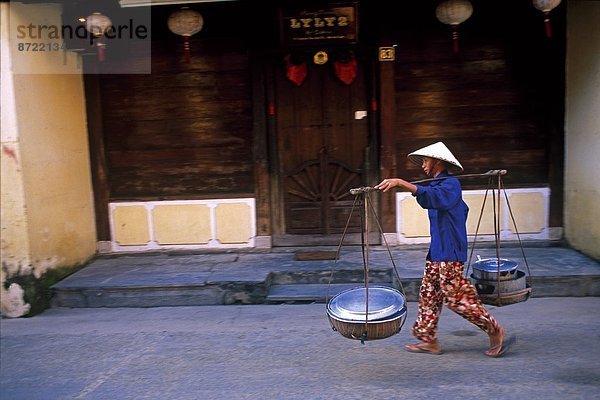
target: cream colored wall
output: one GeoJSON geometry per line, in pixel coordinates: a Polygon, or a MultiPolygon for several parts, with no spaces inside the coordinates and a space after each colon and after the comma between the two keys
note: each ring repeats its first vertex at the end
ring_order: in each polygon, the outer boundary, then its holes
{"type": "MultiPolygon", "coordinates": [[[[509,240],[528,239],[536,240],[559,239],[562,231],[549,227],[549,188],[524,188],[520,189],[507,189],[502,192],[500,200],[500,240],[509,240]]],[[[419,206],[414,196],[409,193],[403,192],[396,194],[397,220],[397,238],[393,239],[393,243],[407,244],[428,243],[430,239],[427,211],[419,206]]],[[[494,231],[494,208],[491,190],[487,195],[485,190],[463,190],[463,198],[469,209],[467,224],[467,233],[472,239],[477,233],[478,241],[488,241],[495,240],[494,231]]]]}
{"type": "Polygon", "coordinates": [[[85,113],[85,98],[81,75],[62,74],[58,75],[19,75],[15,77],[16,105],[18,115],[22,115],[19,126],[22,160],[23,180],[29,225],[30,250],[35,275],[39,276],[49,268],[80,263],[95,253],[95,225],[85,113]],[[30,110],[35,110],[33,117],[30,110]]]}
{"type": "Polygon", "coordinates": [[[565,237],[571,246],[595,258],[600,260],[600,175],[598,171],[598,162],[600,151],[600,32],[598,25],[600,21],[600,2],[594,1],[570,0],[567,5],[567,17],[566,104],[565,149],[565,202],[564,213],[565,237]]]}
{"type": "Polygon", "coordinates": [[[0,73],[1,78],[0,91],[1,98],[0,117],[0,135],[1,141],[0,164],[1,180],[0,184],[1,218],[1,250],[0,255],[2,266],[0,273],[0,308],[2,315],[11,316],[19,316],[29,312],[29,305],[23,301],[22,287],[14,286],[9,290],[5,289],[6,274],[16,274],[22,271],[26,273],[31,271],[31,267],[24,191],[21,170],[21,150],[18,138],[18,127],[17,123],[10,50],[10,44],[8,40],[9,14],[9,3],[0,3],[0,58],[1,62],[0,73]]]}
{"type": "MultiPolygon", "coordinates": [[[[85,100],[82,75],[72,68],[77,65],[76,56],[70,53],[39,52],[31,59],[21,52],[15,56],[16,40],[6,28],[12,24],[61,24],[61,8],[56,4],[26,5],[14,3],[2,3],[2,222],[2,291],[6,280],[16,275],[32,275],[37,279],[50,269],[73,266],[84,262],[96,252],[96,239],[85,110],[85,100]],[[41,74],[28,74],[27,61],[35,65],[38,72],[54,72],[41,74]]],[[[9,296],[2,292],[2,315],[18,316],[13,303],[8,301],[9,296]]]]}
{"type": "Polygon", "coordinates": [[[110,204],[111,245],[109,251],[144,251],[153,249],[228,248],[254,247],[258,245],[256,241],[256,221],[255,198],[240,198],[238,199],[225,199],[170,201],[132,202],[116,202],[110,204]]]}
{"type": "Polygon", "coordinates": [[[210,225],[210,216],[211,212],[210,207],[206,204],[176,204],[174,205],[158,205],[153,208],[152,213],[152,225],[156,241],[160,245],[187,245],[197,243],[204,244],[208,244],[212,237],[210,225]]]}

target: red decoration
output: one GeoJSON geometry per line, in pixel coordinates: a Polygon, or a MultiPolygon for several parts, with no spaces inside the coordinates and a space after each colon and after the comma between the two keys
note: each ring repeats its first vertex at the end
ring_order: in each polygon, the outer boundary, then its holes
{"type": "Polygon", "coordinates": [[[377,101],[375,98],[372,98],[371,101],[371,110],[373,111],[377,111],[378,108],[377,101]]]}
{"type": "Polygon", "coordinates": [[[552,33],[550,19],[550,11],[558,6],[561,2],[561,0],[533,0],[534,7],[543,12],[546,35],[546,37],[550,39],[552,37],[552,33]]]}
{"type": "Polygon", "coordinates": [[[353,58],[346,62],[338,61],[334,62],[335,73],[338,78],[344,83],[348,85],[352,83],[356,77],[357,73],[357,65],[356,60],[353,58]]]}
{"type": "Polygon", "coordinates": [[[546,37],[551,39],[552,35],[551,25],[550,21],[549,12],[544,12],[544,20],[546,31],[546,37]]]}
{"type": "Polygon", "coordinates": [[[292,63],[290,54],[285,57],[286,67],[286,77],[297,86],[301,86],[307,75],[307,69],[306,62],[302,62],[301,64],[296,64],[292,63]]]}

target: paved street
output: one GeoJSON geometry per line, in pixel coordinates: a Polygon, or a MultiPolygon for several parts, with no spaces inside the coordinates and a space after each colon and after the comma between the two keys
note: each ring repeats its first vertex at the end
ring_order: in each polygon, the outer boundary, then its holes
{"type": "Polygon", "coordinates": [[[409,303],[408,322],[400,333],[392,337],[364,344],[345,338],[330,329],[323,304],[295,305],[264,305],[143,308],[53,309],[31,318],[1,320],[1,396],[2,400],[69,399],[427,399],[441,398],[506,399],[591,399],[600,396],[600,297],[582,298],[535,298],[523,303],[490,309],[509,332],[518,336],[518,342],[504,358],[494,359],[482,355],[488,343],[486,335],[446,309],[442,315],[440,338],[446,354],[439,356],[407,353],[401,347],[411,341],[410,326],[416,314],[416,303],[409,303]]]}

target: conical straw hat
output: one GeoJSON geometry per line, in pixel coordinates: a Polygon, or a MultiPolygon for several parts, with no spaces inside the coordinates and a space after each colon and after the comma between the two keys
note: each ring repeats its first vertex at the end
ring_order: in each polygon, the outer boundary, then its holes
{"type": "Polygon", "coordinates": [[[451,152],[445,145],[443,142],[438,142],[420,149],[413,152],[408,155],[409,160],[413,162],[418,165],[422,165],[423,157],[428,157],[438,159],[446,162],[453,166],[449,168],[449,172],[462,172],[463,168],[459,161],[457,160],[451,152]]]}

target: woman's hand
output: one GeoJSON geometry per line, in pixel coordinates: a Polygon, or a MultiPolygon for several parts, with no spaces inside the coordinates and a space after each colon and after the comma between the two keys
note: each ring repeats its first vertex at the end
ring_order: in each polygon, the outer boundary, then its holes
{"type": "Polygon", "coordinates": [[[392,188],[396,186],[398,186],[398,179],[391,178],[389,179],[385,179],[377,185],[375,187],[376,189],[381,190],[385,192],[392,188]]]}
{"type": "Polygon", "coordinates": [[[408,191],[414,194],[417,190],[417,186],[411,183],[399,178],[389,178],[384,180],[374,187],[377,189],[386,192],[390,189],[397,186],[402,190],[408,191]]]}

